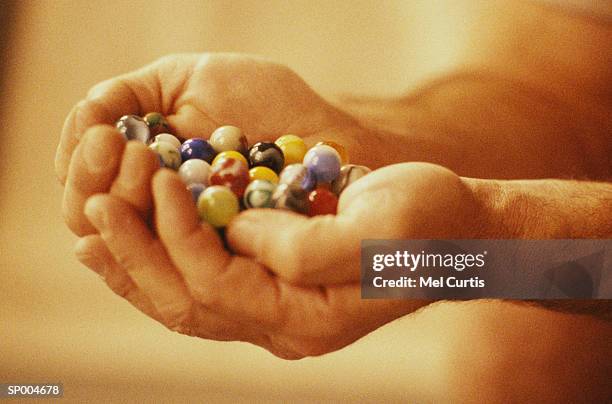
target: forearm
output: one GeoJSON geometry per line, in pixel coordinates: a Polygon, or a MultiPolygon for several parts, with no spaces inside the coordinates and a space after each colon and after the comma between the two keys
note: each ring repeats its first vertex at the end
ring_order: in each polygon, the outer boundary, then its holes
{"type": "Polygon", "coordinates": [[[547,239],[576,238],[612,238],[612,183],[563,180],[528,180],[514,181],[492,180],[464,179],[472,189],[483,209],[484,215],[483,230],[489,238],[547,239]]]}
{"type": "MultiPolygon", "coordinates": [[[[422,44],[417,41],[413,46],[416,57],[424,59],[413,62],[422,78],[424,70],[434,80],[410,83],[411,91],[402,97],[394,99],[345,99],[338,103],[365,127],[393,137],[400,134],[402,141],[394,140],[393,161],[429,161],[448,167],[460,175],[481,178],[539,178],[608,179],[612,177],[612,137],[612,101],[609,96],[612,86],[609,74],[609,43],[612,36],[610,26],[582,16],[544,6],[535,0],[517,2],[460,0],[445,2],[445,9],[466,9],[470,11],[453,41],[456,47],[449,49],[449,62],[443,69],[427,60],[422,44]]],[[[445,32],[433,32],[434,40],[444,40],[445,32]]]]}
{"type": "MultiPolygon", "coordinates": [[[[513,239],[604,238],[612,238],[612,183],[604,183],[552,180],[500,181],[464,179],[474,193],[483,213],[479,224],[482,236],[488,238],[513,239]]],[[[568,314],[582,314],[605,320],[612,320],[612,312],[609,300],[528,300],[530,301],[514,301],[519,304],[531,305],[568,314]]]]}
{"type": "Polygon", "coordinates": [[[392,153],[388,154],[389,163],[409,161],[426,161],[445,166],[463,176],[482,178],[516,179],[521,178],[549,178],[606,179],[612,178],[612,139],[609,135],[612,120],[598,112],[579,113],[567,102],[516,80],[482,72],[472,71],[445,77],[409,97],[400,100],[352,102],[344,105],[366,128],[379,134],[382,139],[389,138],[393,144],[392,153]]]}

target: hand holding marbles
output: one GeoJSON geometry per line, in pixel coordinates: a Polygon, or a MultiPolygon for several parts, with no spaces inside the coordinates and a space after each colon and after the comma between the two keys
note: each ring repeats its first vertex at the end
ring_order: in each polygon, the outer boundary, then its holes
{"type": "Polygon", "coordinates": [[[370,172],[365,166],[340,164],[349,160],[343,145],[328,141],[320,142],[308,151],[303,139],[295,135],[283,135],[274,142],[259,142],[249,148],[245,137],[239,128],[228,126],[216,128],[209,141],[202,138],[191,138],[182,143],[174,135],[160,131],[169,129],[169,125],[160,113],[148,113],[144,119],[134,115],[125,115],[115,124],[127,139],[137,139],[143,142],[152,141],[149,147],[157,153],[162,166],[177,169],[180,177],[196,202],[201,218],[221,229],[239,212],[241,200],[245,208],[280,208],[312,216],[336,213],[339,196],[348,185],[370,172]]]}

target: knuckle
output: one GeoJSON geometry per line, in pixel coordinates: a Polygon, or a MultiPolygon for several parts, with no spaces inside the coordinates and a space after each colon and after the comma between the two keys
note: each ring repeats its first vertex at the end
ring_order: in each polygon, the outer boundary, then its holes
{"type": "Polygon", "coordinates": [[[109,271],[106,272],[105,279],[107,284],[112,291],[119,296],[128,300],[130,295],[134,289],[133,285],[129,278],[122,276],[117,276],[117,274],[109,271]]]}
{"type": "Polygon", "coordinates": [[[173,64],[178,62],[185,58],[185,54],[179,53],[170,53],[159,58],[152,64],[156,65],[160,65],[173,64]]]}
{"type": "Polygon", "coordinates": [[[195,332],[193,325],[192,327],[193,309],[191,305],[187,309],[179,308],[180,309],[167,308],[159,314],[162,316],[163,324],[171,331],[185,335],[194,336],[195,332]]]}
{"type": "Polygon", "coordinates": [[[80,101],[77,105],[77,112],[85,110],[89,108],[93,104],[89,101],[97,98],[101,94],[110,90],[117,84],[117,78],[112,78],[110,79],[104,80],[95,84],[89,88],[86,94],[86,98],[80,101]]]}
{"type": "Polygon", "coordinates": [[[308,273],[306,267],[307,263],[307,259],[301,251],[303,251],[300,247],[291,257],[287,262],[285,269],[281,276],[290,283],[295,284],[300,284],[306,281],[308,273]]]}
{"type": "Polygon", "coordinates": [[[202,306],[212,311],[218,311],[223,305],[223,300],[220,293],[216,291],[219,290],[213,286],[209,285],[206,287],[197,285],[199,286],[193,286],[189,289],[192,295],[202,306]]]}
{"type": "Polygon", "coordinates": [[[116,261],[119,266],[124,269],[129,270],[133,268],[137,268],[139,264],[138,262],[135,262],[135,257],[128,251],[116,251],[114,255],[116,261]]]}
{"type": "Polygon", "coordinates": [[[77,236],[82,237],[96,233],[96,230],[80,211],[77,211],[71,208],[68,204],[64,203],[62,210],[62,214],[64,221],[70,230],[77,236]]]}

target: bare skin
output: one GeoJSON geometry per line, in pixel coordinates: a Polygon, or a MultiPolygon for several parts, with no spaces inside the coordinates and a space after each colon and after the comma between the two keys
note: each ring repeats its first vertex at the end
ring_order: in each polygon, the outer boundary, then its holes
{"type": "MultiPolygon", "coordinates": [[[[169,57],[145,69],[102,84],[71,112],[64,129],[56,163],[59,178],[66,183],[64,211],[69,227],[82,237],[77,246],[77,255],[83,263],[102,275],[111,288],[145,313],[173,330],[203,338],[250,341],[283,358],[298,358],[337,350],[384,324],[431,303],[427,301],[365,301],[360,299],[356,256],[359,238],[477,237],[502,238],[610,237],[611,185],[602,181],[612,177],[608,84],[597,83],[597,60],[581,55],[588,69],[570,65],[568,73],[542,74],[547,59],[540,65],[517,64],[508,49],[501,49],[498,62],[446,76],[411,95],[397,100],[344,100],[335,107],[317,95],[289,69],[263,60],[237,55],[182,55],[169,57]],[[258,211],[245,212],[230,224],[227,233],[231,252],[225,250],[215,232],[207,224],[199,224],[188,193],[174,174],[165,170],[158,172],[154,155],[142,145],[127,143],[108,125],[125,113],[144,113],[155,110],[168,114],[171,123],[183,137],[206,134],[222,124],[242,126],[251,142],[294,132],[311,144],[323,138],[345,143],[354,162],[375,168],[407,161],[426,161],[438,164],[397,164],[377,171],[350,187],[341,198],[339,216],[308,219],[287,213],[258,211]],[[582,180],[502,181],[515,178],[569,178],[582,180]],[[333,240],[336,249],[321,248],[333,240]],[[85,162],[97,154],[91,168],[85,162]],[[153,213],[155,226],[146,221],[153,213]]],[[[538,8],[529,9],[528,17],[539,23],[544,14],[553,29],[568,28],[567,17],[538,8]]],[[[579,19],[567,32],[588,32],[603,43],[610,34],[579,19]]],[[[609,334],[610,325],[593,319],[589,326],[596,336],[609,334]]],[[[508,358],[530,332],[526,330],[505,348],[508,358]]],[[[600,380],[584,378],[584,386],[592,380],[592,390],[601,392],[600,380]]],[[[595,346],[599,357],[611,354],[605,346],[595,346]]],[[[606,364],[597,364],[597,372],[605,374],[606,364]]],[[[555,358],[564,353],[556,351],[545,354],[555,358]]]]}
{"type": "MultiPolygon", "coordinates": [[[[97,256],[98,272],[105,268],[107,282],[140,308],[171,328],[204,337],[247,340],[268,347],[286,357],[298,357],[338,349],[388,321],[411,312],[428,302],[374,303],[359,301],[359,240],[363,238],[588,237],[608,237],[612,232],[604,218],[610,207],[610,185],[565,181],[554,183],[488,181],[463,178],[448,170],[431,164],[399,164],[380,169],[350,187],[341,198],[338,216],[308,219],[284,212],[248,211],[239,216],[227,229],[228,242],[236,255],[230,255],[210,227],[198,224],[189,196],[172,173],[164,173],[164,186],[149,186],[158,167],[153,153],[143,145],[127,142],[109,125],[90,126],[81,137],[78,128],[92,121],[104,124],[125,113],[162,110],[179,133],[208,133],[223,122],[242,126],[252,142],[289,132],[306,133],[309,144],[325,136],[347,144],[351,153],[366,141],[374,142],[368,148],[378,153],[356,154],[357,161],[376,166],[398,157],[384,150],[392,150],[393,136],[386,137],[364,127],[317,96],[297,76],[285,68],[262,60],[233,55],[171,56],[141,71],[97,85],[69,116],[58,152],[57,168],[61,179],[67,178],[64,205],[68,224],[78,235],[91,235],[80,242],[77,252],[84,262],[97,256]],[[214,273],[232,274],[228,267],[237,268],[252,264],[256,280],[269,286],[254,289],[271,295],[255,300],[271,302],[282,297],[276,292],[288,286],[293,293],[284,293],[302,302],[298,289],[319,303],[289,305],[293,308],[327,310],[329,315],[315,329],[338,322],[338,331],[321,343],[307,345],[301,340],[263,330],[255,330],[211,335],[205,329],[224,330],[228,327],[200,327],[190,311],[194,307],[208,307],[197,299],[209,295],[200,291],[208,279],[190,280],[185,274],[207,267],[214,273]],[[150,270],[173,275],[183,296],[172,304],[165,297],[158,301],[157,292],[169,293],[171,282],[162,282],[158,291],[147,291],[150,275],[139,278],[145,283],[140,286],[131,271],[142,271],[142,260],[150,260],[150,270]],[[553,202],[562,207],[573,192],[581,195],[584,207],[575,205],[557,221],[535,225],[525,218],[545,216],[536,208],[553,200],[554,195],[566,195],[553,202]],[[118,227],[105,229],[92,213],[95,206],[118,227]],[[165,87],[159,78],[178,70],[187,75],[165,87]],[[229,77],[237,76],[262,86],[253,88],[235,83],[227,89],[229,77]],[[145,225],[155,206],[157,228],[151,229],[145,225]],[[269,101],[277,92],[276,102],[254,102],[267,89],[269,101]],[[574,210],[582,210],[592,223],[574,217],[574,210]],[[218,81],[224,93],[200,82],[218,81]],[[134,248],[136,236],[145,237],[141,249],[134,248]],[[157,254],[149,254],[149,242],[156,244],[157,254]],[[177,305],[183,308],[177,312],[163,313],[177,305]],[[290,87],[303,96],[297,102],[290,87]],[[241,113],[250,106],[256,110],[249,115],[241,113]],[[66,156],[72,156],[68,169],[64,169],[66,156]],[[532,215],[515,214],[532,208],[532,215]],[[207,251],[191,257],[189,251],[207,251]],[[572,232],[554,233],[560,227],[572,232]],[[182,234],[175,223],[184,223],[182,234]],[[180,238],[186,235],[194,239],[189,242],[180,238]],[[163,224],[174,223],[164,232],[163,224]],[[333,241],[335,249],[324,248],[333,241]],[[108,193],[106,199],[94,195],[108,193]],[[355,321],[346,313],[355,313],[355,321]],[[184,199],[182,204],[169,202],[184,199]],[[371,200],[379,201],[374,209],[371,200]],[[189,261],[182,265],[176,259],[189,261]],[[340,306],[329,302],[344,302],[340,306]]],[[[265,318],[281,322],[296,315],[280,314],[279,307],[265,318]]],[[[533,163],[542,170],[555,169],[544,163],[533,163]]],[[[227,276],[228,281],[238,282],[239,276],[227,276]]],[[[223,314],[235,320],[235,311],[223,314]]],[[[302,313],[298,318],[319,318],[302,313]]],[[[491,162],[480,160],[484,170],[491,162]]]]}

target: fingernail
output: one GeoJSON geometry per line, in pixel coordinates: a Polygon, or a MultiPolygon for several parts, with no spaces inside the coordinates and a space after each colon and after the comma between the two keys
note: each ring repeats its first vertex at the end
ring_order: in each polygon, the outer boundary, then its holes
{"type": "Polygon", "coordinates": [[[103,209],[99,202],[97,197],[93,195],[86,203],[84,210],[85,215],[89,218],[93,225],[99,229],[108,227],[108,215],[105,209],[103,209]]]}

